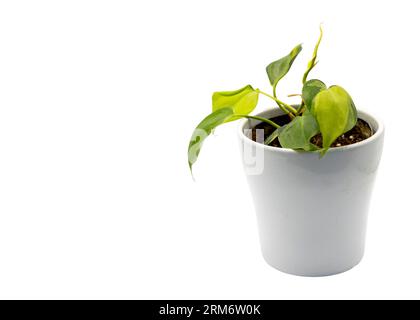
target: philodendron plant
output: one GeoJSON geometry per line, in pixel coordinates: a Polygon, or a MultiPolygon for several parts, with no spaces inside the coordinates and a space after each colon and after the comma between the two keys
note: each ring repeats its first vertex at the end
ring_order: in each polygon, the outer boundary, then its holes
{"type": "Polygon", "coordinates": [[[317,52],[323,33],[320,28],[320,35],[311,58],[302,79],[301,103],[297,106],[293,106],[278,99],[276,90],[279,82],[289,71],[294,61],[303,48],[298,44],[288,55],[269,64],[265,69],[272,87],[272,95],[247,85],[240,89],[233,91],[214,92],[212,98],[212,113],[203,119],[195,129],[190,140],[188,150],[188,159],[190,170],[196,161],[203,143],[209,134],[218,126],[225,123],[243,118],[253,119],[270,124],[276,130],[264,141],[266,145],[278,139],[282,148],[307,151],[318,152],[323,156],[337,138],[354,127],[357,121],[357,112],[352,99],[345,89],[336,85],[328,87],[320,80],[316,79],[307,80],[309,73],[317,63],[317,52]],[[282,111],[290,117],[290,123],[281,126],[269,119],[250,115],[257,105],[260,94],[272,99],[282,111]],[[311,143],[311,139],[320,132],[322,136],[322,148],[311,143]]]}

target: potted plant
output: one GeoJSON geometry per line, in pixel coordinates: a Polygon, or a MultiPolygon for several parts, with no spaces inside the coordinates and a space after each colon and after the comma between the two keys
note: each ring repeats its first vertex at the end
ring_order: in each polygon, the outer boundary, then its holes
{"type": "Polygon", "coordinates": [[[305,276],[325,276],[343,272],[358,264],[363,257],[368,208],[377,169],[380,161],[384,136],[384,127],[380,121],[368,113],[357,109],[349,93],[340,86],[326,86],[321,80],[308,78],[310,72],[317,63],[317,51],[323,35],[321,28],[321,33],[302,79],[301,102],[297,105],[291,105],[278,99],[276,89],[279,82],[288,72],[302,48],[299,44],[286,56],[269,64],[266,69],[272,88],[272,95],[248,85],[236,91],[215,92],[212,98],[213,112],[199,123],[192,135],[188,149],[188,160],[191,171],[204,141],[218,125],[242,119],[239,128],[239,137],[243,164],[256,209],[262,253],[267,263],[277,269],[290,274],[305,276]],[[277,107],[256,115],[249,115],[255,108],[261,95],[269,97],[276,103],[277,107]]]}

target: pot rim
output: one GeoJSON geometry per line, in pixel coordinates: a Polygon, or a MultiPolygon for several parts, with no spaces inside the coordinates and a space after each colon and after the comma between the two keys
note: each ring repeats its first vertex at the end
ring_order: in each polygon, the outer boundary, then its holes
{"type": "MultiPolygon", "coordinates": [[[[357,110],[358,114],[358,118],[360,118],[368,123],[372,130],[374,130],[374,134],[370,137],[362,141],[349,145],[338,147],[329,148],[328,153],[335,152],[340,152],[357,148],[361,147],[368,144],[371,144],[382,136],[384,132],[384,126],[382,121],[375,116],[362,110],[357,110]]],[[[282,148],[270,146],[254,141],[248,137],[244,133],[244,129],[248,129],[262,122],[261,121],[252,119],[243,119],[240,123],[238,127],[238,133],[240,138],[247,142],[263,148],[269,151],[284,153],[296,153],[303,154],[301,153],[313,154],[317,152],[306,151],[302,150],[295,150],[287,148],[282,148]]],[[[259,113],[256,115],[262,117],[271,118],[275,116],[283,115],[284,113],[281,109],[277,108],[272,108],[259,113]]]]}

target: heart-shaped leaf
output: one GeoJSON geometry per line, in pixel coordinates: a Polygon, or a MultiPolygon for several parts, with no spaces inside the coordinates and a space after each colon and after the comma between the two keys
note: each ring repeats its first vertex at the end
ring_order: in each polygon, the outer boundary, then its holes
{"type": "Polygon", "coordinates": [[[217,92],[213,93],[212,100],[212,108],[213,112],[223,108],[227,108],[228,107],[232,108],[233,112],[237,114],[248,114],[254,110],[258,102],[258,93],[250,84],[238,90],[232,91],[217,92]]]}
{"type": "Polygon", "coordinates": [[[228,107],[229,108],[225,108],[219,109],[209,115],[200,122],[194,131],[190,139],[188,150],[188,161],[190,169],[192,171],[192,166],[196,161],[201,149],[202,145],[204,141],[216,127],[228,121],[232,116],[234,114],[233,109],[228,107]]]}
{"type": "Polygon", "coordinates": [[[318,62],[317,61],[317,54],[320,43],[322,39],[323,33],[322,27],[320,25],[320,35],[315,47],[314,50],[312,58],[309,62],[307,68],[307,69],[304,74],[302,82],[303,83],[305,84],[308,76],[310,72],[315,66],[318,62]]]}
{"type": "Polygon", "coordinates": [[[294,61],[302,49],[302,46],[299,44],[286,56],[278,60],[271,63],[266,67],[266,71],[270,81],[271,85],[275,88],[280,80],[287,74],[291,67],[294,61]]]}
{"type": "Polygon", "coordinates": [[[357,112],[351,96],[342,87],[336,86],[331,86],[330,88],[321,91],[317,94],[312,102],[312,106],[311,111],[318,123],[323,139],[323,149],[322,153],[325,154],[328,149],[331,145],[339,136],[353,128],[357,121],[357,112]]]}
{"type": "Polygon", "coordinates": [[[304,103],[309,110],[311,110],[312,104],[312,102],[316,95],[321,91],[327,89],[326,85],[321,81],[316,79],[315,79],[305,82],[305,83],[302,90],[302,98],[304,102],[304,103]]]}
{"type": "Polygon", "coordinates": [[[302,149],[306,151],[312,151],[318,148],[310,142],[311,138],[319,132],[319,128],[317,123],[313,115],[309,111],[305,111],[303,115],[294,118],[291,122],[287,124],[279,135],[279,139],[280,143],[283,148],[298,149],[302,149]]]}

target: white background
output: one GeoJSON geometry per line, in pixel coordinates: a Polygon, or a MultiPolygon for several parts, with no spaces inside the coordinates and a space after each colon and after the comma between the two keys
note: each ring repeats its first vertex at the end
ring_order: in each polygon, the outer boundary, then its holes
{"type": "MultiPolygon", "coordinates": [[[[299,298],[420,298],[420,263],[419,160],[418,156],[420,109],[418,80],[420,69],[418,1],[157,1],[73,1],[3,1],[0,5],[0,298],[190,298],[280,299],[299,298]],[[298,43],[303,42],[304,50],[279,88],[280,97],[300,91],[300,79],[318,36],[318,24],[324,22],[325,37],[319,52],[319,64],[312,74],[330,84],[340,84],[351,93],[358,107],[379,116],[386,123],[385,147],[371,207],[365,258],[359,266],[344,274],[326,278],[300,278],[281,273],[266,265],[260,254],[254,209],[239,160],[235,123],[220,128],[204,147],[195,170],[196,183],[189,176],[186,152],[189,137],[194,127],[211,109],[212,91],[235,89],[247,84],[270,91],[264,66],[289,52],[298,43]]],[[[269,100],[261,97],[258,112],[272,106],[269,100]]]]}

